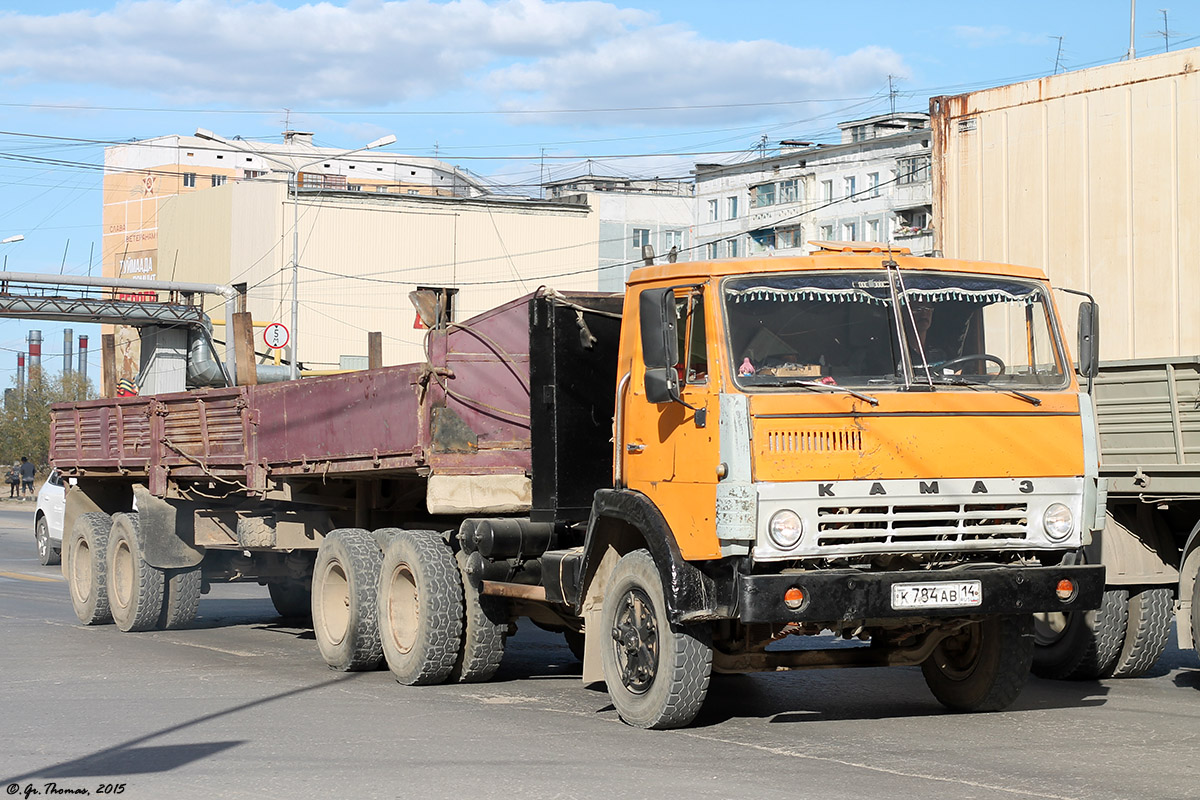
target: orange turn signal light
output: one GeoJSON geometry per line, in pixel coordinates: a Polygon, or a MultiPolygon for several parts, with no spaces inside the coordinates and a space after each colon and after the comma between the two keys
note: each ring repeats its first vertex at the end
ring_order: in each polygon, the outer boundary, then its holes
{"type": "Polygon", "coordinates": [[[1077,592],[1076,584],[1072,580],[1063,578],[1059,580],[1056,586],[1056,595],[1061,601],[1066,602],[1074,598],[1077,592]]]}
{"type": "Polygon", "coordinates": [[[798,609],[803,605],[805,598],[804,591],[797,587],[791,587],[785,591],[784,597],[784,601],[787,606],[792,609],[798,609]]]}

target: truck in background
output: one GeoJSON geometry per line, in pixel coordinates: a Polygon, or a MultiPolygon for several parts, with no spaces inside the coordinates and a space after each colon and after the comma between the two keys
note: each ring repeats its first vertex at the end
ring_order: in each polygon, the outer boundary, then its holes
{"type": "MultiPolygon", "coordinates": [[[[1088,540],[1100,507],[1091,406],[1081,395],[1049,285],[1034,268],[923,258],[826,242],[812,257],[664,264],[635,270],[624,295],[565,295],[543,290],[460,323],[444,319],[438,298],[416,294],[428,331],[425,362],[302,381],[60,405],[52,410],[52,459],[69,479],[63,562],[76,614],[87,625],[113,620],[123,632],[188,626],[208,585],[237,579],[265,583],[280,614],[311,613],[318,648],[330,668],[355,671],[385,663],[404,685],[488,680],[503,658],[506,635],[519,619],[562,632],[582,660],[584,681],[604,681],[622,720],[637,727],[666,728],[690,724],[704,702],[711,673],[918,664],[934,697],[951,710],[1005,709],[1018,696],[1030,670],[1033,613],[1085,612],[1100,605],[1104,568],[1070,559],[1088,540]],[[788,639],[831,633],[855,645],[791,648],[788,639]]],[[[1095,363],[1085,338],[1081,359],[1095,363]]]]}
{"type": "Polygon", "coordinates": [[[1012,261],[1041,267],[1055,284],[1081,287],[1092,293],[1104,309],[1100,372],[1095,384],[1102,476],[1108,482],[1107,519],[1102,533],[1075,558],[1107,566],[1106,592],[1100,610],[1082,615],[1052,615],[1039,618],[1035,671],[1044,676],[1087,679],[1143,675],[1165,649],[1174,615],[1181,647],[1200,646],[1200,598],[1197,593],[1200,564],[1200,477],[1195,474],[1198,447],[1190,418],[1200,392],[1193,378],[1200,345],[1200,275],[1193,255],[1200,250],[1200,157],[1200,73],[1195,69],[1200,50],[1192,48],[932,101],[935,245],[944,256],[1012,261]]]}

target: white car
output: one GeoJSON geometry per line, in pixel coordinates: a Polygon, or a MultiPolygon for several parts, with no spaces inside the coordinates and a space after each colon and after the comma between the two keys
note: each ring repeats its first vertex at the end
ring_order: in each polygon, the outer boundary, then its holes
{"type": "Polygon", "coordinates": [[[61,557],[62,539],[65,503],[65,486],[61,475],[54,468],[39,490],[37,496],[35,520],[35,541],[40,563],[44,565],[59,564],[61,557]]]}

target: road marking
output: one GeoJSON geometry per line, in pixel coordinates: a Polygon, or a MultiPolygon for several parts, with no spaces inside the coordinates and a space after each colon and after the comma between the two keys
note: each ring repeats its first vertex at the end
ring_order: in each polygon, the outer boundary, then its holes
{"type": "Polygon", "coordinates": [[[228,649],[191,642],[182,641],[164,637],[154,637],[158,640],[177,645],[197,648],[242,657],[257,657],[264,654],[260,652],[253,652],[228,649]]]}
{"type": "Polygon", "coordinates": [[[62,582],[64,579],[60,577],[50,577],[9,572],[0,572],[0,577],[37,582],[62,582]]]}

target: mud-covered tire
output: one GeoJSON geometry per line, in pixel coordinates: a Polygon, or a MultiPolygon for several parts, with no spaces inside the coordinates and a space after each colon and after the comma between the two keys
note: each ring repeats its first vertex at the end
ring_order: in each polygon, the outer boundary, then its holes
{"type": "Polygon", "coordinates": [[[1125,641],[1129,598],[1127,589],[1105,589],[1100,608],[1085,612],[1059,612],[1038,616],[1035,629],[1035,648],[1032,670],[1035,675],[1049,679],[1093,680],[1109,677],[1118,660],[1125,641]]]}
{"type": "Polygon", "coordinates": [[[1168,587],[1156,587],[1142,590],[1130,596],[1125,636],[1122,648],[1111,673],[1112,677],[1128,678],[1142,676],[1151,668],[1166,649],[1173,614],[1174,598],[1172,589],[1168,587]]]}
{"type": "Polygon", "coordinates": [[[366,529],[336,529],[325,536],[317,555],[313,573],[311,607],[315,638],[322,656],[330,668],[339,671],[363,671],[377,668],[382,660],[378,614],[377,593],[382,556],[373,534],[366,529]]]}
{"type": "Polygon", "coordinates": [[[156,627],[162,630],[175,630],[189,627],[196,619],[202,585],[202,574],[200,566],[196,567],[164,570],[163,604],[156,627]]]}
{"type": "Polygon", "coordinates": [[[458,566],[448,545],[437,532],[391,529],[378,532],[391,537],[383,556],[378,593],[378,611],[383,651],[389,668],[398,682],[407,685],[426,685],[444,682],[450,675],[458,660],[463,640],[463,591],[458,566]]]}
{"type": "Polygon", "coordinates": [[[137,513],[121,513],[114,515],[108,544],[107,559],[108,564],[107,577],[110,607],[114,621],[119,629],[125,632],[133,632],[151,630],[157,627],[163,604],[164,571],[150,565],[144,558],[145,544],[137,513]]]}
{"type": "Polygon", "coordinates": [[[269,595],[273,605],[280,616],[285,618],[306,621],[311,620],[312,602],[311,584],[309,580],[288,579],[279,581],[273,581],[268,584],[269,595]]]}
{"type": "Polygon", "coordinates": [[[73,607],[78,619],[85,625],[107,624],[113,621],[110,609],[107,588],[107,548],[113,519],[107,514],[100,512],[88,512],[79,515],[68,534],[64,548],[68,555],[65,571],[73,607]]]}
{"type": "Polygon", "coordinates": [[[35,542],[40,563],[45,566],[60,564],[60,553],[51,545],[47,518],[42,514],[38,514],[35,524],[35,542]]]}
{"type": "Polygon", "coordinates": [[[602,664],[609,695],[622,720],[633,727],[656,729],[678,728],[690,724],[699,712],[707,695],[712,665],[711,632],[704,626],[673,626],[669,620],[661,577],[651,555],[644,549],[626,554],[620,559],[605,589],[600,629],[605,635],[602,664]]]}
{"type": "Polygon", "coordinates": [[[1020,694],[1027,680],[1033,655],[1033,621],[1030,615],[996,615],[966,626],[961,632],[942,641],[921,665],[923,676],[934,697],[947,708],[959,712],[977,712],[1000,711],[1010,706],[1020,694]]]}
{"type": "Polygon", "coordinates": [[[462,583],[464,612],[463,625],[463,645],[457,661],[448,678],[452,682],[469,683],[486,682],[492,678],[500,666],[505,650],[507,627],[507,605],[501,598],[479,594],[468,578],[466,571],[466,555],[460,551],[455,557],[462,583]]]}

